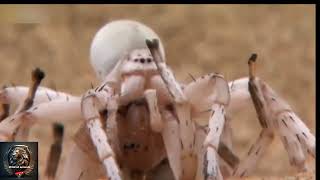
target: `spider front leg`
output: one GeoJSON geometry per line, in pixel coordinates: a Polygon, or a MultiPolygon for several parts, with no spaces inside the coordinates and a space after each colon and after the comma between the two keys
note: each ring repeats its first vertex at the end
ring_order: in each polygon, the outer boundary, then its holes
{"type": "MultiPolygon", "coordinates": [[[[146,43],[153,57],[153,59],[156,65],[161,77],[165,84],[174,102],[173,101],[174,110],[178,120],[179,130],[179,135],[181,148],[180,161],[180,165],[181,169],[175,173],[178,179],[194,179],[196,172],[196,156],[194,152],[195,127],[191,119],[191,108],[190,104],[184,94],[179,83],[175,79],[173,74],[166,65],[160,52],[159,47],[159,40],[155,39],[151,41],[147,39],[146,43]]],[[[167,153],[171,153],[169,150],[167,153]]]]}
{"type": "Polygon", "coordinates": [[[105,127],[101,126],[103,121],[113,121],[109,118],[115,118],[115,114],[117,111],[116,95],[114,93],[114,89],[106,83],[102,90],[97,92],[90,89],[82,99],[81,106],[81,111],[86,123],[92,141],[96,149],[99,159],[104,166],[106,174],[109,180],[121,180],[120,172],[115,159],[115,155],[111,147],[108,142],[108,138],[105,132],[105,127]],[[106,108],[109,114],[106,120],[102,119],[99,112],[104,109],[106,108]]]}
{"type": "Polygon", "coordinates": [[[161,112],[161,113],[164,123],[162,134],[163,139],[164,143],[166,149],[170,167],[171,167],[173,174],[176,180],[182,179],[181,178],[182,174],[181,159],[180,161],[181,155],[181,144],[179,126],[178,120],[171,110],[166,109],[161,112]]]}
{"type": "Polygon", "coordinates": [[[202,148],[197,147],[198,154],[198,158],[203,158],[200,156],[204,156],[202,161],[198,166],[197,179],[223,179],[219,168],[218,157],[218,152],[220,141],[220,137],[224,128],[225,122],[225,109],[229,102],[229,89],[227,83],[221,75],[215,74],[208,74],[210,75],[203,76],[187,85],[184,90],[184,93],[191,104],[193,117],[195,118],[196,123],[202,123],[196,121],[199,116],[202,116],[202,118],[208,118],[209,115],[209,121],[201,122],[208,126],[208,129],[204,131],[206,133],[202,137],[197,139],[197,144],[202,146],[202,148]]]}
{"type": "Polygon", "coordinates": [[[224,109],[223,105],[219,104],[214,104],[212,107],[212,114],[209,121],[209,133],[208,133],[204,142],[204,146],[206,149],[206,151],[204,159],[204,168],[203,172],[206,180],[213,179],[223,179],[220,171],[217,156],[218,158],[218,147],[220,139],[220,137],[223,127],[225,119],[224,118],[224,109]]]}
{"type": "Polygon", "coordinates": [[[160,132],[163,130],[163,126],[164,126],[163,122],[161,118],[162,118],[160,113],[158,105],[157,96],[156,90],[152,89],[149,89],[144,92],[144,96],[147,102],[150,115],[150,123],[151,129],[155,132],[160,132]]]}

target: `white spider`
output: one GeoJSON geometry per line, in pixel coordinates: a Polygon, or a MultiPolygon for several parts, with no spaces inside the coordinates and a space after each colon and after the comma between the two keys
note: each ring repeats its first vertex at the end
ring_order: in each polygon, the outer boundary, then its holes
{"type": "Polygon", "coordinates": [[[258,161],[273,139],[275,133],[279,135],[287,151],[292,165],[297,167],[300,172],[306,170],[305,161],[307,155],[315,156],[315,138],[300,118],[293,112],[288,104],[282,99],[264,82],[254,75],[256,54],[249,59],[249,76],[233,81],[228,84],[222,75],[214,73],[203,76],[186,85],[180,84],[175,78],[172,72],[166,64],[164,50],[159,38],[151,29],[140,23],[126,20],[112,22],[100,29],[93,40],[91,48],[91,63],[102,83],[97,87],[89,90],[81,97],[77,97],[61,92],[42,87],[37,88],[43,76],[39,70],[33,72],[33,83],[30,89],[26,87],[6,87],[0,93],[0,101],[7,110],[10,103],[20,105],[17,111],[11,115],[5,113],[0,124],[0,137],[3,141],[14,140],[18,141],[27,140],[27,135],[31,125],[41,120],[52,121],[59,121],[82,120],[83,124],[74,137],[75,143],[57,179],[69,180],[78,179],[96,179],[104,176],[108,179],[117,180],[128,177],[139,179],[145,178],[148,173],[159,166],[164,159],[168,159],[169,164],[175,179],[220,179],[231,176],[248,176],[254,169],[258,161]],[[232,152],[230,140],[231,129],[227,115],[244,107],[253,101],[262,129],[260,135],[249,151],[247,157],[240,161],[232,152]]]}

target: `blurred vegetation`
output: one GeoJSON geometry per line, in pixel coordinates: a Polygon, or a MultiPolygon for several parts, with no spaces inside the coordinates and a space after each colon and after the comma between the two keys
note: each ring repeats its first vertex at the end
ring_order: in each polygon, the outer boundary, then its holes
{"type": "MultiPolygon", "coordinates": [[[[284,97],[312,131],[315,132],[315,5],[49,5],[0,5],[0,84],[12,83],[26,85],[30,82],[30,72],[35,67],[41,67],[48,74],[42,85],[51,87],[56,86],[58,90],[69,92],[76,95],[80,95],[90,87],[90,83],[99,84],[88,60],[90,43],[97,30],[106,23],[118,19],[130,19],[139,21],[149,26],[157,32],[164,42],[168,64],[172,67],[178,79],[183,82],[191,81],[187,73],[197,76],[212,72],[222,73],[229,81],[247,75],[247,59],[253,51],[258,54],[258,75],[270,84],[280,95],[284,97]]],[[[234,140],[235,148],[240,157],[244,157],[250,146],[258,136],[260,129],[254,110],[253,108],[233,116],[234,140]]],[[[290,167],[286,151],[277,137],[257,167],[254,175],[277,175],[292,174],[294,169],[290,167]]],[[[49,145],[52,140],[49,124],[44,123],[33,128],[32,133],[32,139],[40,142],[40,174],[44,171],[49,145]]],[[[66,125],[65,154],[70,144],[72,135],[80,125],[75,123],[66,125]]]]}

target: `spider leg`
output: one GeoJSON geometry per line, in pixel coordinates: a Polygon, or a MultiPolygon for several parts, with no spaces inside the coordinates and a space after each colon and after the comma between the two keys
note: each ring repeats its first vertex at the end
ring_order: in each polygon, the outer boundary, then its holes
{"type": "Polygon", "coordinates": [[[163,110],[161,113],[163,118],[164,123],[162,133],[162,135],[164,143],[166,149],[169,162],[171,168],[174,176],[176,180],[179,180],[181,176],[182,171],[181,170],[180,158],[181,156],[181,144],[179,130],[179,124],[177,119],[171,111],[167,110],[163,110]]]}
{"type": "Polygon", "coordinates": [[[264,128],[260,133],[259,137],[256,141],[250,148],[250,149],[247,154],[247,157],[241,161],[238,165],[234,170],[233,175],[239,177],[243,177],[248,175],[253,171],[256,166],[257,163],[260,159],[267,149],[267,148],[271,143],[273,139],[274,136],[272,131],[269,130],[271,129],[264,128]]]}
{"type": "Polygon", "coordinates": [[[231,121],[230,116],[229,118],[226,114],[225,119],[225,121],[220,141],[224,143],[224,146],[227,146],[225,147],[231,150],[233,149],[233,142],[232,144],[233,133],[231,125],[231,121]]]}
{"type": "Polygon", "coordinates": [[[132,76],[124,77],[123,83],[121,85],[121,95],[119,100],[121,105],[125,105],[134,100],[138,98],[143,96],[143,94],[142,94],[144,89],[145,79],[143,76],[139,75],[130,75],[132,76]]]}
{"type": "MultiPolygon", "coordinates": [[[[314,157],[315,155],[315,139],[301,119],[294,113],[286,101],[282,99],[274,92],[270,86],[255,76],[255,56],[249,59],[249,78],[243,78],[238,82],[241,88],[237,89],[243,92],[237,95],[247,96],[247,90],[251,96],[252,100],[258,116],[259,121],[263,129],[258,139],[250,149],[246,158],[239,163],[238,167],[234,170],[234,175],[239,176],[246,176],[253,170],[261,156],[270,144],[272,141],[274,132],[279,135],[288,153],[290,159],[290,163],[301,171],[305,171],[305,163],[306,155],[309,154],[314,157]],[[248,82],[246,87],[245,82],[248,82]]],[[[247,97],[240,97],[243,99],[247,99],[247,97]]],[[[238,103],[234,103],[235,106],[238,103]]]]}
{"type": "MultiPolygon", "coordinates": [[[[231,148],[229,148],[221,139],[220,142],[218,149],[218,153],[219,157],[218,161],[222,176],[225,178],[227,178],[232,175],[233,171],[233,169],[237,166],[239,162],[239,158],[235,155],[231,148]]],[[[222,139],[222,134],[221,137],[222,139]]]]}
{"type": "Polygon", "coordinates": [[[151,129],[156,132],[161,132],[163,129],[163,124],[159,110],[157,99],[157,95],[156,90],[152,89],[149,89],[144,92],[144,95],[147,102],[150,115],[150,121],[151,129]]]}
{"type": "Polygon", "coordinates": [[[204,155],[204,158],[200,166],[203,166],[202,171],[198,170],[198,178],[202,177],[205,179],[222,179],[222,175],[220,171],[218,160],[218,155],[220,140],[223,129],[225,129],[225,109],[229,102],[229,89],[227,83],[221,75],[217,74],[209,74],[197,79],[186,86],[183,91],[190,103],[192,107],[192,116],[197,124],[204,124],[208,126],[208,129],[205,133],[205,139],[198,138],[197,143],[203,144],[204,152],[198,152],[198,157],[204,155]]]}
{"type": "Polygon", "coordinates": [[[240,160],[239,159],[234,153],[233,151],[232,140],[233,134],[231,126],[231,120],[229,116],[227,114],[225,117],[225,122],[223,130],[221,135],[220,142],[218,150],[219,157],[221,158],[220,163],[221,161],[220,167],[221,168],[223,177],[228,177],[233,174],[233,169],[238,165],[240,160]]]}
{"type": "Polygon", "coordinates": [[[167,89],[168,87],[169,92],[177,104],[178,103],[182,103],[186,101],[186,98],[183,93],[181,87],[177,82],[172,72],[166,65],[163,59],[159,50],[159,41],[156,39],[151,40],[153,41],[147,40],[146,41],[147,45],[153,57],[155,63],[159,71],[163,81],[165,82],[167,89]]]}
{"type": "MultiPolygon", "coordinates": [[[[33,99],[33,106],[37,110],[37,105],[41,104],[39,107],[41,107],[40,113],[40,115],[44,115],[46,117],[43,119],[51,118],[55,117],[61,113],[64,113],[60,111],[58,112],[54,111],[54,112],[51,116],[42,113],[46,113],[52,109],[58,109],[50,104],[47,108],[46,105],[48,104],[42,105],[41,103],[45,103],[56,100],[66,101],[79,99],[79,98],[66,93],[55,91],[51,89],[44,87],[40,87],[39,88],[37,84],[37,88],[35,91],[33,99]]],[[[9,115],[9,105],[18,105],[17,113],[22,105],[23,107],[24,99],[27,97],[30,90],[34,91],[28,87],[22,86],[15,86],[13,87],[7,87],[3,88],[0,92],[0,104],[2,104],[4,111],[1,116],[0,120],[2,120],[9,115]]],[[[19,116],[19,118],[15,118],[15,121],[19,121],[22,123],[22,119],[30,119],[24,121],[23,125],[19,127],[18,131],[16,133],[16,140],[21,140],[26,141],[28,138],[30,127],[29,123],[33,117],[29,115],[34,113],[27,112],[28,116],[19,116]]],[[[62,105],[59,109],[63,109],[62,105]]],[[[0,124],[1,127],[5,124],[0,124]]],[[[11,128],[5,130],[9,131],[11,128]]],[[[69,111],[72,112],[74,111],[69,111]]]]}
{"type": "MultiPolygon", "coordinates": [[[[0,103],[3,104],[17,105],[21,104],[27,95],[28,95],[29,87],[21,86],[15,86],[13,87],[7,87],[0,90],[0,103]]],[[[68,99],[79,98],[74,96],[67,93],[62,92],[53,90],[49,88],[40,86],[39,88],[38,86],[33,102],[34,100],[34,105],[36,105],[40,103],[48,102],[52,100],[59,99],[68,99]]]]}
{"type": "Polygon", "coordinates": [[[310,155],[315,158],[315,138],[308,128],[304,123],[293,111],[290,106],[271,89],[266,83],[260,82],[262,91],[268,108],[270,108],[271,116],[273,121],[269,123],[278,135],[280,136],[285,148],[288,153],[291,165],[296,167],[300,171],[306,171],[306,166],[305,161],[307,156],[310,155]]]}
{"type": "Polygon", "coordinates": [[[64,127],[63,125],[58,123],[54,123],[53,126],[53,131],[54,141],[50,148],[49,156],[48,156],[46,169],[45,170],[45,175],[48,179],[53,180],[56,176],[56,174],[59,162],[61,155],[62,149],[63,135],[64,131],[64,127]]]}
{"type": "Polygon", "coordinates": [[[114,118],[117,111],[117,107],[116,98],[114,91],[110,85],[105,84],[102,91],[97,92],[90,90],[83,96],[81,104],[81,111],[84,119],[85,119],[87,127],[89,131],[90,137],[95,148],[96,148],[97,154],[105,169],[106,176],[111,180],[121,180],[120,172],[117,164],[115,160],[115,155],[109,143],[108,142],[108,138],[105,131],[105,127],[102,126],[102,122],[101,117],[99,112],[103,109],[106,108],[111,115],[108,115],[106,122],[108,122],[110,118],[114,118]]]}
{"type": "MultiPolygon", "coordinates": [[[[31,74],[32,79],[31,83],[30,88],[27,95],[24,100],[19,106],[13,115],[6,118],[0,123],[0,134],[1,140],[15,140],[16,138],[16,134],[19,133],[19,127],[20,129],[23,125],[23,121],[17,121],[14,119],[18,119],[25,116],[25,111],[27,111],[33,105],[34,101],[35,93],[36,93],[37,89],[45,75],[43,71],[38,68],[34,69],[31,74]]],[[[28,134],[28,131],[24,130],[22,134],[28,134]]]]}
{"type": "MultiPolygon", "coordinates": [[[[110,126],[113,126],[116,120],[116,116],[118,109],[119,96],[115,93],[121,89],[119,82],[120,82],[120,70],[123,60],[120,60],[111,72],[106,77],[102,84],[93,90],[89,90],[81,99],[81,113],[85,121],[84,126],[79,129],[74,138],[76,143],[71,152],[68,160],[67,161],[66,167],[72,171],[74,171],[77,176],[74,175],[70,178],[69,172],[63,172],[61,179],[80,179],[79,177],[86,173],[85,179],[92,179],[97,176],[96,170],[100,170],[103,166],[103,175],[109,180],[121,180],[120,170],[115,159],[115,150],[111,148],[112,142],[110,141],[116,141],[115,135],[116,135],[110,126]],[[92,144],[95,150],[95,154],[89,154],[92,152],[92,148],[89,149],[85,147],[92,147],[87,144],[92,144]],[[73,167],[75,163],[80,167],[76,171],[73,167]],[[82,133],[84,132],[88,132],[88,137],[82,133]],[[93,172],[94,176],[90,176],[93,172]],[[75,152],[78,156],[74,155],[75,152]],[[100,163],[96,162],[100,161],[100,163]]],[[[117,145],[117,142],[112,143],[117,145]]]]}
{"type": "Polygon", "coordinates": [[[225,119],[225,121],[224,126],[222,132],[220,136],[220,142],[218,148],[218,156],[219,154],[218,160],[221,173],[224,178],[228,178],[231,174],[232,176],[233,168],[234,168],[238,165],[239,161],[239,159],[234,153],[232,149],[232,130],[230,124],[230,119],[226,114],[225,119]]]}
{"type": "Polygon", "coordinates": [[[80,98],[77,99],[75,98],[71,100],[65,100],[59,99],[53,100],[49,102],[39,104],[33,107],[26,111],[27,114],[28,112],[28,117],[32,119],[34,123],[35,122],[40,122],[44,120],[47,122],[57,122],[78,121],[82,119],[83,119],[81,115],[81,110],[80,106],[81,100],[80,98]]]}
{"type": "Polygon", "coordinates": [[[167,67],[159,50],[159,40],[155,39],[151,41],[146,39],[146,43],[153,57],[153,59],[164,82],[170,94],[174,100],[174,107],[177,118],[179,123],[179,127],[180,135],[179,135],[181,142],[181,154],[180,158],[181,168],[181,177],[178,179],[193,179],[196,173],[195,167],[196,163],[196,157],[194,153],[194,140],[195,136],[194,135],[195,129],[194,124],[191,119],[191,107],[184,94],[179,83],[176,80],[171,70],[167,67]]]}
{"type": "Polygon", "coordinates": [[[274,134],[271,128],[269,120],[269,112],[267,107],[265,104],[264,98],[260,90],[260,86],[257,85],[256,81],[252,75],[255,69],[251,65],[252,60],[255,60],[256,56],[252,56],[249,61],[249,67],[250,79],[244,78],[239,80],[233,81],[230,87],[231,95],[232,98],[230,108],[234,110],[234,109],[239,110],[243,106],[249,103],[251,98],[254,105],[260,124],[263,128],[258,138],[255,142],[250,148],[245,159],[242,160],[234,170],[233,175],[236,176],[243,177],[249,175],[253,171],[261,157],[265,152],[267,148],[271,143],[274,137],[274,134]]]}
{"type": "Polygon", "coordinates": [[[196,124],[195,142],[195,150],[197,153],[198,160],[197,161],[198,166],[197,167],[196,180],[200,180],[204,179],[204,175],[203,171],[204,167],[204,155],[206,151],[206,149],[203,145],[203,142],[206,137],[208,129],[208,127],[206,126],[201,126],[196,124]]]}
{"type": "Polygon", "coordinates": [[[81,112],[80,104],[81,100],[75,98],[68,100],[59,99],[53,100],[49,102],[43,103],[33,106],[27,110],[10,116],[0,122],[0,135],[9,137],[13,135],[17,129],[19,129],[16,133],[16,137],[20,140],[27,140],[28,136],[28,132],[31,127],[34,123],[51,122],[57,122],[78,121],[82,119],[81,112]]]}
{"type": "Polygon", "coordinates": [[[224,118],[224,106],[220,104],[214,104],[212,107],[212,113],[211,117],[209,121],[209,131],[204,142],[204,146],[206,149],[206,151],[204,159],[204,172],[205,179],[222,179],[222,176],[219,168],[217,156],[218,147],[220,139],[220,136],[222,132],[224,124],[225,119],[224,118]]]}
{"type": "Polygon", "coordinates": [[[9,116],[10,106],[9,104],[0,104],[0,124],[2,120],[9,116]]]}

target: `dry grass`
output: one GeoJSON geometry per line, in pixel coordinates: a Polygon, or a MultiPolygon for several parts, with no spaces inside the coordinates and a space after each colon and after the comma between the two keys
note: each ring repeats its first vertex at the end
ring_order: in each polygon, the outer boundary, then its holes
{"type": "MultiPolygon", "coordinates": [[[[220,72],[229,80],[247,75],[247,59],[252,52],[258,53],[258,74],[289,102],[297,113],[311,129],[315,134],[315,5],[309,5],[154,5],[109,5],[35,6],[19,6],[1,5],[0,10],[0,21],[5,22],[0,24],[0,85],[12,82],[16,84],[27,85],[30,80],[29,75],[32,69],[37,66],[45,70],[47,76],[43,83],[46,87],[54,85],[60,90],[79,95],[84,92],[90,87],[90,83],[98,84],[88,59],[90,42],[98,29],[107,22],[111,20],[126,18],[141,21],[154,29],[161,37],[165,46],[168,62],[175,72],[178,79],[184,82],[190,81],[187,72],[197,76],[211,72],[220,72]]],[[[252,109],[234,116],[233,121],[235,140],[235,147],[240,157],[244,157],[245,153],[258,135],[260,127],[252,109]]],[[[254,175],[259,176],[276,175],[274,176],[292,175],[294,171],[289,165],[289,160],[280,140],[276,139],[258,166],[254,175]]],[[[51,141],[50,124],[43,123],[32,128],[32,140],[39,141],[40,145],[40,173],[43,174],[46,159],[51,141]]],[[[64,155],[69,147],[72,135],[80,125],[75,123],[66,125],[66,133],[64,155]]]]}

